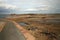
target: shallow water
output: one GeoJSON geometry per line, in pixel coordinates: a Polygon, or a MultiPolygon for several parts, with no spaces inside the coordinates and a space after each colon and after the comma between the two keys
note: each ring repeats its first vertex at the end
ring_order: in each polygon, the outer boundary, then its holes
{"type": "Polygon", "coordinates": [[[20,22],[18,23],[22,26],[26,26],[30,24],[24,22],[20,22]]]}
{"type": "Polygon", "coordinates": [[[0,14],[0,18],[4,18],[10,15],[6,14],[0,14]]]}

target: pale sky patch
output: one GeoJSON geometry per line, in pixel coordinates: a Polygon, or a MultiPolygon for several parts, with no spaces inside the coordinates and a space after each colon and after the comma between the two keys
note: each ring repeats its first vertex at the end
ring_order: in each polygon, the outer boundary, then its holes
{"type": "Polygon", "coordinates": [[[44,13],[43,12],[49,13],[53,12],[51,13],[56,13],[56,12],[60,13],[60,0],[0,0],[0,8],[1,6],[7,8],[5,9],[10,9],[14,10],[12,9],[19,11],[19,13],[27,11],[38,12],[44,13]]]}
{"type": "Polygon", "coordinates": [[[18,8],[14,5],[8,4],[3,1],[0,0],[1,4],[0,2],[0,7],[3,7],[7,9],[14,9],[18,8]]]}

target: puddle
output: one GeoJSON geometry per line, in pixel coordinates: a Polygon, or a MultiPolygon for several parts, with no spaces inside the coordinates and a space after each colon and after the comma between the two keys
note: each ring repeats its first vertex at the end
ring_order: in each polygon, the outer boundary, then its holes
{"type": "Polygon", "coordinates": [[[20,22],[18,23],[22,26],[26,26],[30,24],[24,22],[20,22]]]}

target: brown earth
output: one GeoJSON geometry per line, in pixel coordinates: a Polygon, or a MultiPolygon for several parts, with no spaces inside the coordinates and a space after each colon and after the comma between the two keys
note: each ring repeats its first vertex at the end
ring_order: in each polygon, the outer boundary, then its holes
{"type": "Polygon", "coordinates": [[[26,24],[27,25],[22,25],[23,27],[24,28],[32,34],[36,39],[37,40],[60,40],[60,14],[49,14],[51,15],[45,14],[38,14],[40,15],[36,14],[37,15],[29,14],[31,15],[26,14],[28,15],[13,15],[11,19],[11,17],[8,17],[7,19],[15,21],[19,23],[22,22],[26,24]],[[51,20],[52,20],[52,21],[51,22],[51,20]],[[56,21],[57,21],[57,22],[56,23],[56,21]]]}
{"type": "Polygon", "coordinates": [[[4,27],[6,23],[7,22],[0,22],[0,33],[4,27]]]}

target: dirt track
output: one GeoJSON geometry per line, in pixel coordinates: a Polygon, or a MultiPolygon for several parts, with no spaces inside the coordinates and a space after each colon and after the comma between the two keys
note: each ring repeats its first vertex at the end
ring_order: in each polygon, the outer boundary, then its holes
{"type": "MultiPolygon", "coordinates": [[[[35,40],[35,37],[30,34],[30,33],[17,23],[14,21],[9,20],[5,19],[1,19],[5,21],[6,21],[6,20],[14,24],[18,30],[20,30],[21,33],[25,36],[26,40],[35,40]]],[[[3,30],[4,30],[4,29],[3,28],[3,30]]]]}

